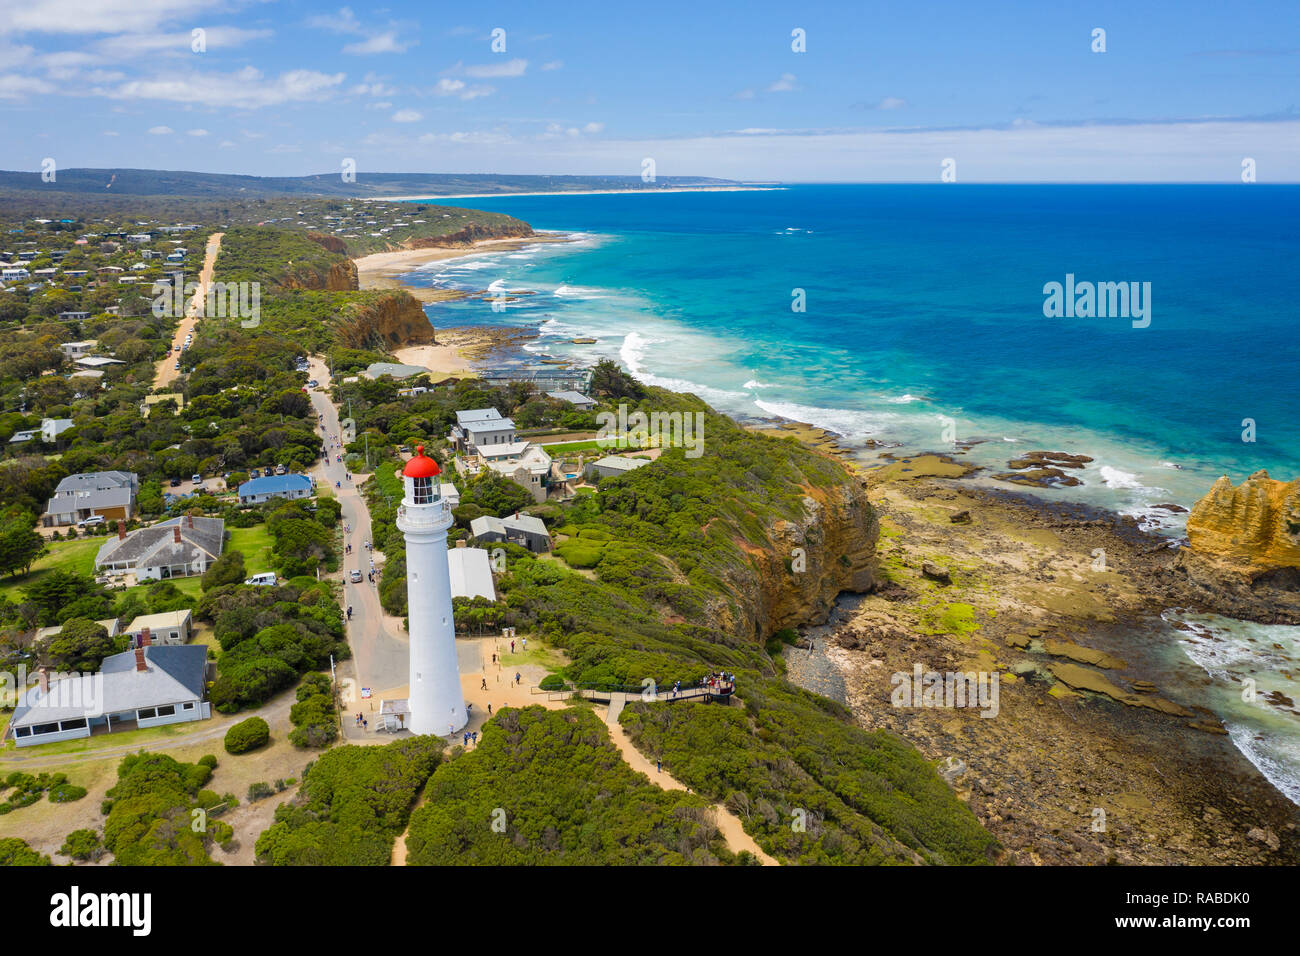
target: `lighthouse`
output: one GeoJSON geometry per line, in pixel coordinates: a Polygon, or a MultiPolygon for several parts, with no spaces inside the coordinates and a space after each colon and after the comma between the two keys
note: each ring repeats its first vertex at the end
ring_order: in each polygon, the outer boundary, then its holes
{"type": "Polygon", "coordinates": [[[403,468],[404,496],[396,518],[397,527],[405,534],[409,625],[409,727],[415,734],[450,734],[462,729],[468,721],[458,670],[447,547],[447,532],[453,521],[450,506],[440,493],[440,466],[418,446],[416,455],[403,468]]]}

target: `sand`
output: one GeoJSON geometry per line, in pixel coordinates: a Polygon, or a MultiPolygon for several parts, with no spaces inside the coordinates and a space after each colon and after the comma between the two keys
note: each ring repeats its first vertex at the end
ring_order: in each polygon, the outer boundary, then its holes
{"type": "Polygon", "coordinates": [[[457,346],[449,344],[410,346],[393,350],[396,361],[403,364],[420,366],[428,369],[436,375],[447,376],[469,374],[471,367],[469,361],[457,346]]]}
{"type": "MultiPolygon", "coordinates": [[[[477,252],[513,250],[541,243],[574,241],[570,235],[561,233],[538,233],[527,237],[480,240],[469,246],[419,248],[373,253],[353,260],[357,268],[360,289],[401,287],[415,293],[416,290],[398,281],[397,277],[429,263],[470,256],[477,252]]],[[[442,298],[454,298],[461,294],[451,290],[426,290],[430,293],[443,293],[442,298]]]]}

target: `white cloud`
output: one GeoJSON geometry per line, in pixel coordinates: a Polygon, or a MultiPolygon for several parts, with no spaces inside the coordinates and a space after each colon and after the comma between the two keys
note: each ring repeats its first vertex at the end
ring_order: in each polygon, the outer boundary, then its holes
{"type": "Polygon", "coordinates": [[[422,119],[422,114],[417,111],[409,109],[403,109],[394,113],[391,118],[394,122],[403,123],[410,123],[417,122],[422,119]]]}
{"type": "Polygon", "coordinates": [[[528,63],[527,59],[515,58],[505,62],[475,65],[464,68],[464,74],[472,78],[515,78],[525,75],[528,63]]]}
{"type": "Polygon", "coordinates": [[[907,105],[904,99],[896,97],[885,97],[877,104],[875,108],[881,110],[892,110],[901,108],[907,105]]]}
{"type": "MultiPolygon", "coordinates": [[[[108,37],[95,43],[92,48],[101,56],[116,59],[138,57],[153,54],[194,55],[192,48],[192,33],[188,30],[170,32],[131,33],[108,37]]],[[[251,41],[269,38],[275,34],[271,29],[246,29],[234,27],[215,26],[204,27],[206,48],[210,52],[235,47],[251,41]]]]}
{"type": "Polygon", "coordinates": [[[83,34],[102,33],[106,34],[139,33],[153,31],[166,24],[192,20],[199,14],[225,5],[224,0],[38,0],[0,0],[0,32],[27,33],[83,34]]]}
{"type": "Polygon", "coordinates": [[[205,137],[209,135],[209,132],[205,129],[198,128],[187,130],[187,135],[194,137],[205,137]]]}
{"type": "Polygon", "coordinates": [[[562,60],[556,60],[547,62],[541,65],[540,69],[543,71],[551,71],[561,69],[564,64],[562,60]]]}
{"type": "Polygon", "coordinates": [[[597,122],[589,122],[582,128],[584,133],[593,134],[602,132],[605,127],[603,123],[597,122]]]}
{"type": "Polygon", "coordinates": [[[221,108],[256,108],[292,102],[323,100],[333,94],[346,77],[344,73],[326,74],[310,70],[291,70],[269,80],[258,70],[250,66],[233,73],[192,73],[182,76],[157,76],[146,79],[127,81],[116,86],[96,88],[91,92],[114,99],[155,100],[198,104],[221,108]]]}
{"type": "Polygon", "coordinates": [[[219,148],[226,149],[230,148],[234,148],[238,145],[229,139],[225,139],[219,144],[219,148]]]}
{"type": "Polygon", "coordinates": [[[412,46],[416,45],[416,41],[399,39],[396,31],[387,31],[370,36],[364,40],[343,46],[344,54],[359,55],[394,53],[403,53],[412,46]]]}
{"type": "Polygon", "coordinates": [[[752,100],[755,96],[755,92],[752,88],[740,90],[734,93],[732,98],[740,100],[752,100]]]}
{"type": "Polygon", "coordinates": [[[432,92],[438,96],[455,96],[463,100],[472,100],[484,96],[490,95],[495,91],[494,87],[481,85],[471,86],[461,80],[444,77],[433,87],[432,92]]]}
{"type": "Polygon", "coordinates": [[[57,89],[53,84],[38,78],[13,74],[0,75],[0,99],[20,99],[33,94],[38,95],[54,93],[57,89]]]}
{"type": "Polygon", "coordinates": [[[790,73],[783,73],[780,78],[772,83],[767,89],[768,92],[788,92],[798,89],[795,75],[790,73]]]}
{"type": "Polygon", "coordinates": [[[174,132],[169,126],[162,125],[151,127],[148,131],[148,133],[154,135],[168,135],[174,132]]]}
{"type": "Polygon", "coordinates": [[[344,7],[334,14],[323,14],[309,17],[306,22],[309,27],[326,30],[337,33],[358,34],[362,33],[362,27],[350,7],[344,7]]]}

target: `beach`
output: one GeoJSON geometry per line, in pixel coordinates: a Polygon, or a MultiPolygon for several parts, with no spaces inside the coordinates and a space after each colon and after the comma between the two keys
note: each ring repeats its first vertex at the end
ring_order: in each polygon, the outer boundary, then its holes
{"type": "Polygon", "coordinates": [[[526,237],[479,240],[470,245],[405,249],[370,254],[352,260],[357,268],[359,288],[364,289],[403,289],[425,304],[465,298],[469,294],[461,290],[441,289],[406,283],[397,278],[431,263],[460,258],[486,252],[510,252],[530,245],[573,241],[567,233],[539,233],[526,237]]]}

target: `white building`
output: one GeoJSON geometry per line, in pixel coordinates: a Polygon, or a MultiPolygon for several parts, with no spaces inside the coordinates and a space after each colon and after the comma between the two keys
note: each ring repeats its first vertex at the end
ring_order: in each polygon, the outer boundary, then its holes
{"type": "Polygon", "coordinates": [[[457,547],[449,550],[448,555],[452,596],[464,598],[484,597],[495,602],[496,596],[489,555],[486,549],[467,547],[465,541],[456,541],[457,547]]]}
{"type": "Polygon", "coordinates": [[[417,734],[453,734],[467,724],[468,717],[461,687],[455,640],[447,533],[453,521],[450,506],[440,495],[439,466],[418,447],[416,455],[403,468],[404,496],[396,518],[397,527],[404,533],[406,548],[409,634],[408,728],[417,734]]]}
{"type": "Polygon", "coordinates": [[[209,718],[211,705],[204,699],[208,669],[206,645],[165,646],[144,646],[105,658],[100,673],[68,676],[52,682],[43,670],[38,684],[22,695],[7,729],[18,747],[89,737],[95,733],[137,729],[209,718]]]}

